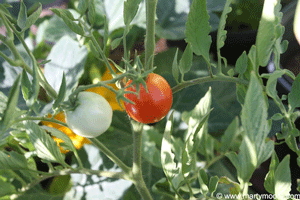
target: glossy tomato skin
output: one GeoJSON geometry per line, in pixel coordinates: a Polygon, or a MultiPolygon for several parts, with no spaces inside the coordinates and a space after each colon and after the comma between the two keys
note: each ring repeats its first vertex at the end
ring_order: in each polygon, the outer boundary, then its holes
{"type": "Polygon", "coordinates": [[[70,128],[74,133],[83,137],[92,138],[96,137],[103,133],[109,128],[112,121],[112,117],[113,113],[110,105],[105,98],[98,94],[91,92],[84,92],[79,93],[77,98],[78,106],[73,110],[65,111],[66,117],[66,122],[70,128]]]}
{"type": "MultiPolygon", "coordinates": [[[[136,121],[146,124],[154,123],[159,121],[166,116],[171,108],[173,100],[173,97],[171,88],[167,81],[161,76],[154,73],[150,73],[145,81],[148,89],[148,94],[144,88],[140,83],[139,99],[136,94],[132,94],[126,93],[124,96],[136,104],[124,102],[125,109],[129,116],[136,121]]],[[[132,91],[136,92],[135,85],[126,89],[126,91],[132,91]]],[[[126,87],[132,82],[131,80],[126,83],[126,87]]]]}

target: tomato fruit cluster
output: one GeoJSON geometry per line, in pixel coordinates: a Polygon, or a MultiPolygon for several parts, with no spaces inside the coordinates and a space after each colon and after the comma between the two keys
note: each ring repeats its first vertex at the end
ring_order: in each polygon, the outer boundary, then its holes
{"type": "MultiPolygon", "coordinates": [[[[147,86],[148,94],[145,88],[140,84],[139,98],[136,94],[126,93],[124,96],[128,99],[135,103],[134,104],[126,102],[124,102],[125,109],[129,116],[136,121],[146,124],[154,123],[159,121],[166,116],[171,108],[173,100],[173,97],[171,88],[167,81],[161,76],[154,73],[150,73],[145,81],[147,86]]],[[[125,89],[125,91],[131,91],[136,92],[135,86],[132,86],[125,89]]],[[[126,83],[126,87],[130,85],[133,82],[130,80],[126,83]]]]}

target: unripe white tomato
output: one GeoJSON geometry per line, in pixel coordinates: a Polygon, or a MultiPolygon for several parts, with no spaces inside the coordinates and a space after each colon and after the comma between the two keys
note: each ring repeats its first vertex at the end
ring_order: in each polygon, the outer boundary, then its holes
{"type": "Polygon", "coordinates": [[[98,94],[91,92],[80,92],[77,98],[78,104],[75,110],[69,111],[65,111],[66,117],[66,121],[70,129],[76,134],[84,137],[91,138],[96,137],[105,132],[110,126],[112,119],[112,109],[110,105],[105,98],[98,94]]]}

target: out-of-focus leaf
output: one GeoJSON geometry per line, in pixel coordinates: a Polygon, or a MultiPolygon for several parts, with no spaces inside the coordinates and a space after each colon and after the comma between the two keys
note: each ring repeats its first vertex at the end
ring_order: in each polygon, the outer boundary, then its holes
{"type": "Polygon", "coordinates": [[[126,26],[129,25],[134,18],[138,10],[140,2],[142,1],[140,0],[128,0],[124,1],[124,8],[123,12],[124,22],[126,26]]]}
{"type": "Polygon", "coordinates": [[[78,81],[82,74],[83,74],[84,66],[87,56],[88,51],[87,51],[86,47],[80,47],[78,43],[70,38],[69,36],[65,36],[59,40],[53,47],[47,59],[52,61],[44,65],[44,70],[45,76],[50,85],[58,92],[60,88],[63,76],[65,73],[66,85],[66,99],[71,93],[73,88],[77,87],[78,81]]]}
{"type": "MultiPolygon", "coordinates": [[[[13,184],[3,181],[0,177],[0,197],[2,197],[8,195],[14,194],[16,193],[16,189],[13,184]]],[[[6,198],[9,199],[9,198],[10,197],[6,198]]]]}
{"type": "Polygon", "coordinates": [[[84,14],[85,13],[87,9],[89,4],[89,0],[79,0],[79,2],[77,8],[81,14],[84,14]]]}
{"type": "Polygon", "coordinates": [[[63,72],[63,76],[60,88],[59,90],[57,99],[55,99],[55,101],[53,105],[53,108],[57,108],[61,102],[62,103],[64,101],[66,93],[66,80],[65,75],[63,72]]]}
{"type": "Polygon", "coordinates": [[[27,19],[25,25],[25,29],[27,29],[31,27],[31,25],[33,25],[38,19],[39,18],[42,11],[42,6],[40,2],[39,5],[38,9],[31,14],[27,19]]]}
{"type": "Polygon", "coordinates": [[[27,162],[25,156],[17,153],[16,152],[12,152],[6,153],[4,151],[0,151],[0,169],[15,169],[13,170],[27,169],[27,162]]]}
{"type": "Polygon", "coordinates": [[[88,18],[91,25],[93,26],[95,22],[96,16],[95,11],[96,13],[95,8],[95,1],[93,0],[89,0],[88,9],[88,18]]]}
{"type": "Polygon", "coordinates": [[[0,135],[2,135],[9,127],[9,125],[12,121],[15,116],[15,113],[18,101],[20,88],[19,83],[20,85],[20,80],[21,76],[19,75],[17,79],[15,81],[13,85],[10,90],[9,95],[7,102],[6,108],[1,116],[0,127],[0,135]]]}
{"type": "Polygon", "coordinates": [[[68,27],[74,32],[80,35],[84,36],[85,33],[84,28],[75,22],[74,23],[74,18],[70,11],[68,10],[66,10],[54,8],[52,9],[51,9],[55,14],[62,18],[68,27]]]}
{"type": "Polygon", "coordinates": [[[300,75],[298,75],[293,83],[291,91],[288,95],[288,101],[293,111],[296,107],[300,107],[300,97],[299,99],[300,93],[300,75]]]}
{"type": "Polygon", "coordinates": [[[26,27],[27,15],[27,9],[23,1],[21,1],[20,10],[18,16],[17,23],[20,28],[23,29],[26,27]]]}

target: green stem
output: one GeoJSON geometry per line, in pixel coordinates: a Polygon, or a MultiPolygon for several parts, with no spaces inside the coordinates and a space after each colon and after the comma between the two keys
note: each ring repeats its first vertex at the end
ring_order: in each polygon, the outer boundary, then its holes
{"type": "Polygon", "coordinates": [[[190,86],[207,82],[219,81],[230,82],[246,85],[247,85],[250,83],[246,80],[245,80],[238,78],[226,76],[220,75],[215,75],[217,76],[209,77],[203,77],[187,81],[184,82],[179,84],[172,88],[172,90],[173,94],[181,90],[190,86]]]}
{"type": "Polygon", "coordinates": [[[116,74],[112,67],[111,66],[106,56],[105,55],[105,54],[101,48],[99,44],[95,38],[94,35],[91,34],[90,38],[91,38],[93,43],[100,54],[100,55],[105,63],[110,72],[113,76],[113,78],[116,74]]]}
{"type": "MultiPolygon", "coordinates": [[[[52,87],[47,81],[44,75],[39,67],[35,58],[33,54],[30,50],[25,41],[22,35],[22,33],[18,32],[16,29],[6,17],[7,16],[1,15],[1,18],[6,22],[9,27],[14,33],[17,37],[23,46],[30,57],[33,63],[34,67],[36,67],[38,70],[39,81],[41,85],[53,99],[56,99],[58,95],[57,94],[55,90],[52,87]]],[[[10,45],[10,43],[7,43],[7,44],[15,57],[16,61],[18,60],[21,61],[20,66],[26,70],[26,71],[32,75],[33,73],[32,69],[29,67],[21,56],[20,54],[13,43],[13,41],[12,40],[10,45]]]]}
{"type": "Polygon", "coordinates": [[[139,193],[144,200],[152,200],[151,194],[150,194],[149,190],[148,190],[142,175],[142,138],[143,124],[137,123],[138,122],[133,122],[132,121],[134,130],[133,135],[133,166],[132,168],[133,182],[139,193]]]}
{"type": "Polygon", "coordinates": [[[44,174],[32,182],[28,184],[23,186],[19,191],[19,193],[13,195],[10,197],[14,197],[13,199],[20,196],[33,187],[38,184],[42,181],[52,177],[58,176],[67,175],[78,173],[89,175],[95,175],[105,177],[118,179],[131,180],[127,174],[123,172],[115,172],[98,170],[94,170],[83,168],[81,169],[67,169],[54,171],[50,173],[48,172],[43,172],[34,170],[26,169],[23,170],[27,171],[34,172],[38,174],[44,174]]]}
{"type": "Polygon", "coordinates": [[[126,165],[112,152],[97,139],[95,138],[90,138],[90,141],[104,153],[108,158],[119,166],[125,173],[129,175],[131,170],[131,168],[126,165]]]}
{"type": "Polygon", "coordinates": [[[15,120],[14,123],[24,121],[31,120],[46,121],[55,123],[63,126],[68,127],[68,125],[67,124],[63,122],[52,118],[42,117],[28,116],[26,116],[15,120]]]}
{"type": "Polygon", "coordinates": [[[155,42],[155,22],[156,10],[157,0],[146,0],[146,22],[147,22],[146,26],[146,30],[145,49],[145,62],[146,70],[154,68],[153,67],[154,58],[155,42]]]}

